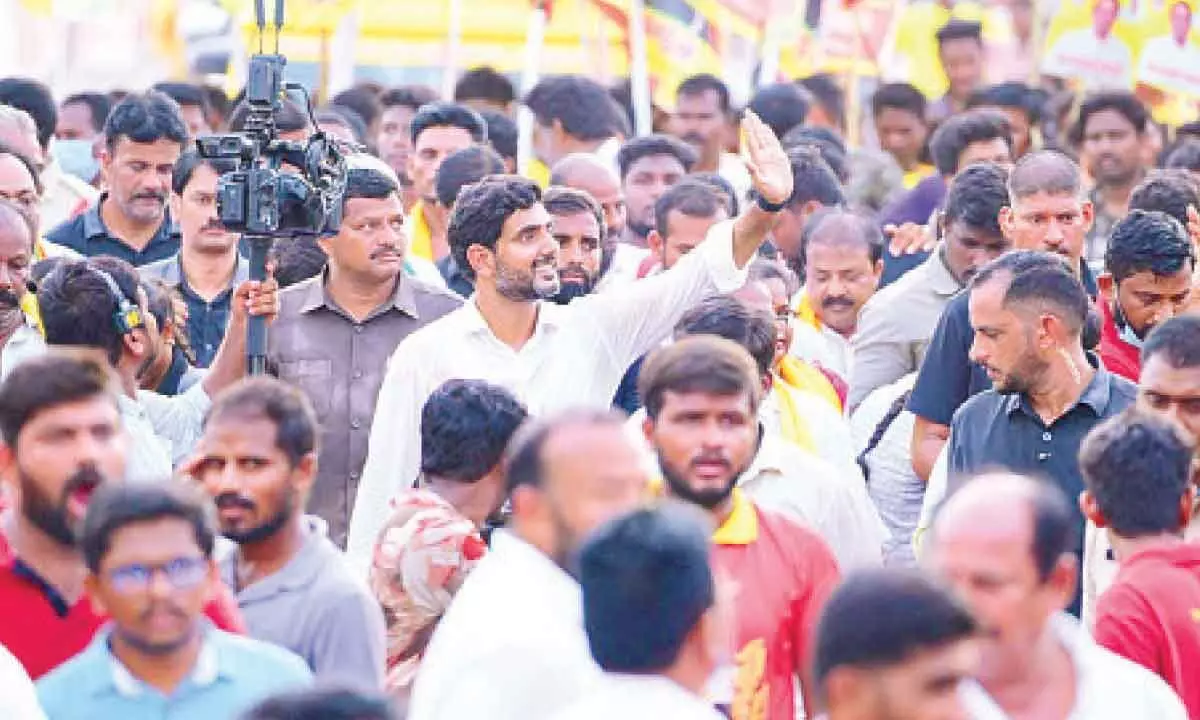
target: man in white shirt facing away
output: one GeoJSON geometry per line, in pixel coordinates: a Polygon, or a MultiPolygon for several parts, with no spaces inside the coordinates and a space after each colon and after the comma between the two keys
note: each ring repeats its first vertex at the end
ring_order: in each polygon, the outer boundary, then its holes
{"type": "Polygon", "coordinates": [[[710,531],[704,515],[681,503],[669,503],[654,509],[642,509],[615,519],[591,535],[580,552],[579,577],[582,588],[584,623],[592,656],[606,673],[593,689],[557,716],[555,720],[642,720],[720,720],[722,716],[702,699],[707,681],[727,653],[726,618],[719,608],[717,588],[710,565],[710,531]]]}
{"type": "Polygon", "coordinates": [[[705,241],[666,273],[635,283],[622,293],[584,296],[564,307],[543,301],[559,292],[558,245],[550,230],[550,219],[535,183],[513,176],[494,176],[462,189],[448,227],[452,251],[461,270],[475,279],[475,296],[462,307],[404,339],[393,354],[379,394],[362,481],[349,528],[347,552],[364,573],[372,543],[386,518],[388,497],[415,481],[420,457],[419,414],[427,397],[448,378],[483,379],[512,391],[535,416],[565,408],[608,407],[628,365],[667,338],[680,315],[706,297],[743,286],[747,267],[775,222],[779,210],[792,193],[792,176],[787,156],[769,129],[751,113],[743,123],[749,151],[748,165],[761,198],[734,221],[714,225],[705,241]]]}
{"type": "Polygon", "coordinates": [[[1074,720],[1121,720],[1134,717],[1161,720],[1183,720],[1187,714],[1178,696],[1162,680],[1149,671],[1096,645],[1076,620],[1063,612],[1074,596],[1078,562],[1073,551],[1077,520],[1065,495],[1053,484],[1018,475],[999,473],[975,477],[946,500],[934,522],[927,559],[931,568],[959,594],[981,625],[981,661],[974,681],[964,686],[963,697],[974,720],[1006,720],[1010,718],[1070,718],[1074,720]]]}
{"type": "Polygon", "coordinates": [[[461,720],[466,717],[493,720],[541,720],[550,717],[590,689],[602,674],[590,655],[584,631],[580,585],[566,570],[586,534],[613,518],[637,507],[644,499],[647,480],[634,447],[623,432],[623,418],[605,411],[577,411],[550,420],[534,421],[520,430],[510,445],[505,470],[512,511],[511,531],[498,530],[493,536],[491,552],[474,568],[435,630],[416,678],[408,718],[412,720],[461,720]]]}

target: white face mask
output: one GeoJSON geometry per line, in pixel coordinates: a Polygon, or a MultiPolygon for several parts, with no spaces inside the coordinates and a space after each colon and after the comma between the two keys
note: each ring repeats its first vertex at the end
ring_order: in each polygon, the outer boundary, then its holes
{"type": "Polygon", "coordinates": [[[1115,298],[1118,291],[1114,285],[1114,290],[1113,311],[1114,321],[1117,326],[1120,339],[1124,342],[1140,350],[1143,345],[1144,339],[1138,336],[1129,324],[1122,312],[1119,303],[1115,298]]]}
{"type": "Polygon", "coordinates": [[[56,139],[52,147],[52,154],[64,171],[90,184],[98,174],[100,169],[99,160],[93,156],[93,140],[75,139],[60,140],[56,139]]]}

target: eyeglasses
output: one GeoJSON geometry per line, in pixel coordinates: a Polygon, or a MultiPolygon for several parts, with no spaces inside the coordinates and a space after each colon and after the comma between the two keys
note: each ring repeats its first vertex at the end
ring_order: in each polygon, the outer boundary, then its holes
{"type": "Polygon", "coordinates": [[[173,588],[179,590],[188,590],[196,587],[204,581],[208,573],[208,560],[198,557],[179,557],[160,565],[130,564],[113,568],[107,572],[108,579],[116,593],[129,594],[148,591],[151,586],[155,575],[161,572],[173,588]]]}

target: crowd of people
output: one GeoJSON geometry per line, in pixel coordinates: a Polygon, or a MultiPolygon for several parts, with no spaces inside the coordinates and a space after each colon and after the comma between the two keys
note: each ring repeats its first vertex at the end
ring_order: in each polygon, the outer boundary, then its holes
{"type": "Polygon", "coordinates": [[[276,115],[282,139],[334,138],[348,158],[337,233],[276,240],[268,278],[252,281],[242,240],[218,221],[219,178],[235,166],[197,153],[196,138],[245,128],[248,106],[202,86],[167,82],[141,93],[83,93],[59,99],[41,82],[0,79],[0,717],[22,720],[196,718],[393,720],[671,718],[882,720],[1200,718],[1200,563],[1195,462],[1200,434],[1200,128],[1161,128],[1136,94],[1111,89],[1080,94],[1064,115],[1046,107],[1046,92],[1016,83],[984,86],[980,27],[957,22],[937,39],[960,55],[948,96],[932,101],[909,83],[880,84],[866,109],[872,140],[848,144],[845,98],[826,75],[764,86],[740,109],[711,74],[686,78],[648,136],[635,136],[623,95],[582,76],[547,76],[521,98],[506,77],[486,67],[465,72],[450,99],[422,86],[354,86],[314,111],[289,97],[276,115]],[[268,321],[268,375],[246,377],[246,329],[254,316],[268,321]],[[532,111],[534,163],[518,174],[517,105],[532,111]]]}

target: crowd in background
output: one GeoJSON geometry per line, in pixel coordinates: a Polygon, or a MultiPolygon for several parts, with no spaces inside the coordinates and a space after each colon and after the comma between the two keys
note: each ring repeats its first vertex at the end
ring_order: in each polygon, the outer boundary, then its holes
{"type": "Polygon", "coordinates": [[[1196,516],[1195,461],[1200,429],[1200,275],[1200,123],[1162,127],[1132,91],[1051,92],[1013,82],[987,86],[980,24],[952,19],[936,36],[951,90],[931,100],[910,83],[879,84],[862,118],[849,118],[842,84],[825,74],[763,86],[739,109],[718,77],[686,78],[647,136],[635,136],[628,94],[580,76],[547,76],[521,98],[506,77],[486,67],[466,71],[448,99],[423,86],[355,86],[312,110],[297,96],[282,101],[275,120],[281,139],[301,143],[323,132],[348,156],[337,233],[276,240],[267,279],[251,280],[244,241],[218,221],[219,179],[236,165],[198,154],[196,138],[246,129],[248,105],[203,86],[167,81],[143,92],[88,92],[62,98],[32,79],[0,79],[0,716],[7,718],[411,718],[415,720],[641,718],[932,720],[1014,718],[1200,718],[1200,549],[1189,541],[1196,516]],[[246,377],[246,327],[254,316],[268,320],[268,376],[246,377]],[[518,172],[517,106],[533,112],[533,163],[518,172]],[[875,142],[845,140],[863,120],[875,142]]]}

